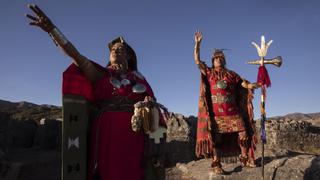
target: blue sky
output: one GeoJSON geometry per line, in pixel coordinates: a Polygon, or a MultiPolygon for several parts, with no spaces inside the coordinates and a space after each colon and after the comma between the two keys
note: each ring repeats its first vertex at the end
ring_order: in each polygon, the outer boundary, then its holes
{"type": "MultiPolygon", "coordinates": [[[[248,60],[259,58],[256,50],[251,44],[252,40],[260,44],[260,36],[265,35],[267,40],[274,39],[273,43],[269,49],[267,59],[281,54],[284,62],[282,67],[268,66],[269,74],[273,85],[268,90],[268,95],[266,104],[267,116],[284,115],[288,113],[298,112],[307,113],[320,111],[320,85],[319,81],[320,55],[320,1],[312,0],[240,0],[236,1],[226,0],[144,0],[84,1],[76,0],[64,1],[60,0],[50,1],[20,1],[2,0],[0,8],[1,21],[0,36],[0,99],[12,101],[27,101],[39,104],[48,104],[61,105],[61,80],[63,72],[71,62],[54,44],[47,34],[34,27],[29,26],[24,14],[32,12],[27,8],[27,3],[34,3],[39,5],[65,35],[78,49],[82,54],[102,65],[106,64],[108,58],[107,42],[120,35],[135,49],[138,59],[138,68],[145,76],[151,85],[159,102],[168,107],[170,111],[181,113],[185,115],[196,115],[198,102],[200,73],[193,61],[194,35],[195,30],[199,28],[203,33],[203,40],[201,48],[201,58],[211,65],[210,58],[213,48],[225,48],[232,49],[226,52],[227,62],[227,67],[232,70],[252,81],[256,80],[258,66],[244,64],[248,60]]],[[[260,89],[255,94],[254,106],[257,119],[259,115],[260,89]]]]}

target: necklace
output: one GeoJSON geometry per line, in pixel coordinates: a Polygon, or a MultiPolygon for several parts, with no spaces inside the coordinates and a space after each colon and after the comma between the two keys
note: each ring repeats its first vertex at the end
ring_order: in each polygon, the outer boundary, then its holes
{"type": "Polygon", "coordinates": [[[226,80],[218,80],[216,83],[218,88],[220,89],[224,89],[227,88],[227,84],[226,80]]]}
{"type": "MultiPolygon", "coordinates": [[[[132,84],[132,92],[137,94],[144,93],[146,91],[146,87],[145,85],[140,83],[136,83],[136,81],[131,82],[128,78],[127,80],[127,74],[122,74],[120,75],[121,79],[122,80],[120,80],[112,75],[113,74],[109,72],[110,77],[109,79],[110,85],[111,83],[113,87],[119,89],[123,86],[125,87],[126,86],[130,84],[132,84]]],[[[134,80],[136,80],[135,76],[133,76],[134,80]]]]}

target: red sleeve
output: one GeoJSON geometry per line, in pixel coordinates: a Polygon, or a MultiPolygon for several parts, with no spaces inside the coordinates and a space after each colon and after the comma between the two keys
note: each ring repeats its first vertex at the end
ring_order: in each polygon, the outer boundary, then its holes
{"type": "MultiPolygon", "coordinates": [[[[63,95],[70,94],[83,96],[89,101],[93,102],[94,100],[93,90],[93,86],[92,84],[82,71],[76,65],[72,63],[63,73],[62,92],[63,95]]],[[[98,64],[92,61],[91,61],[96,68],[101,71],[104,71],[104,68],[98,64]]]]}
{"type": "Polygon", "coordinates": [[[94,101],[93,90],[92,84],[91,83],[86,77],[84,74],[76,65],[72,64],[63,72],[62,92],[63,95],[70,94],[83,96],[89,101],[94,101]]]}

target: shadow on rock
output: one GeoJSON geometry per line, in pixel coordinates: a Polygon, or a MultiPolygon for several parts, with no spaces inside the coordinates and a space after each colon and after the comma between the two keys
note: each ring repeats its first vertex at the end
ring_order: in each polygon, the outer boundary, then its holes
{"type": "Polygon", "coordinates": [[[310,167],[309,167],[305,170],[305,174],[304,175],[303,180],[319,180],[320,178],[320,156],[318,156],[312,160],[311,163],[310,167]]]}
{"type": "Polygon", "coordinates": [[[243,168],[242,166],[238,166],[236,167],[231,171],[224,171],[224,175],[231,175],[233,173],[241,172],[243,168]]]}
{"type": "MultiPolygon", "coordinates": [[[[267,156],[268,157],[264,157],[264,165],[268,164],[268,163],[272,162],[272,161],[274,158],[267,156]]],[[[261,157],[257,159],[256,158],[255,162],[257,166],[257,167],[261,167],[262,165],[262,158],[261,157]]]]}

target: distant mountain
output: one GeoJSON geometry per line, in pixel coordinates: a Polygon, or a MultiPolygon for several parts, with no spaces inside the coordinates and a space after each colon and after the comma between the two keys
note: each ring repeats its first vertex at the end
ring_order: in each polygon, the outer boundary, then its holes
{"type": "Polygon", "coordinates": [[[62,108],[57,106],[49,105],[43,104],[45,105],[39,105],[32,103],[24,101],[18,102],[13,102],[2,100],[0,100],[0,113],[5,113],[9,115],[11,119],[22,120],[27,120],[29,119],[34,120],[38,122],[43,118],[47,118],[54,119],[62,118],[62,108]]]}
{"type": "Polygon", "coordinates": [[[295,112],[297,113],[291,113],[284,116],[285,118],[294,119],[311,119],[312,117],[308,114],[299,113],[295,112]]]}
{"type": "Polygon", "coordinates": [[[303,120],[311,122],[313,125],[320,126],[320,112],[314,113],[310,113],[306,114],[302,113],[297,113],[298,112],[294,113],[290,113],[286,115],[282,116],[277,116],[268,118],[268,120],[279,120],[284,119],[299,120],[303,120]]]}
{"type": "MultiPolygon", "coordinates": [[[[58,119],[62,118],[62,108],[58,106],[50,105],[47,104],[39,105],[29,102],[24,101],[18,102],[12,102],[0,99],[0,112],[4,113],[9,114],[12,119],[22,120],[27,119],[32,119],[38,121],[43,118],[51,118],[58,119]]],[[[283,118],[292,119],[315,120],[320,121],[320,112],[307,114],[301,113],[295,112],[297,113],[292,113],[282,116],[278,116],[267,118],[270,119],[285,119],[283,118]]]]}
{"type": "Polygon", "coordinates": [[[16,106],[16,103],[10,102],[11,101],[0,100],[0,110],[4,108],[11,108],[16,106]]]}
{"type": "Polygon", "coordinates": [[[32,107],[39,106],[39,105],[32,103],[24,101],[17,102],[13,102],[2,100],[0,100],[0,110],[10,108],[17,108],[32,107]]]}

